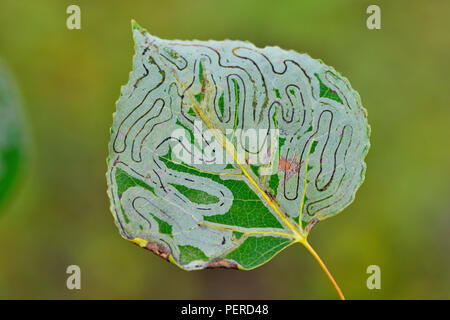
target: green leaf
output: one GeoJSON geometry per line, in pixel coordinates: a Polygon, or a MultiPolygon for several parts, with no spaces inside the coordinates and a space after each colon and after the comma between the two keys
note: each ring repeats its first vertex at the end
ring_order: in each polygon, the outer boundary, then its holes
{"type": "Polygon", "coordinates": [[[24,155],[23,127],[21,106],[18,91],[12,77],[0,60],[0,206],[6,200],[21,168],[24,155]]]}
{"type": "Polygon", "coordinates": [[[263,264],[289,245],[300,241],[316,256],[306,240],[313,225],[340,212],[353,201],[356,191],[364,180],[365,168],[364,158],[368,150],[370,128],[358,94],[350,86],[349,82],[332,68],[306,55],[274,47],[258,48],[248,42],[234,41],[192,41],[164,40],[153,36],[133,22],[135,53],[132,70],[128,83],[122,87],[112,128],[109,149],[107,180],[112,213],[122,236],[158,254],[184,269],[191,270],[218,267],[253,269],[263,264]],[[251,129],[257,132],[268,148],[245,142],[251,129]]]}

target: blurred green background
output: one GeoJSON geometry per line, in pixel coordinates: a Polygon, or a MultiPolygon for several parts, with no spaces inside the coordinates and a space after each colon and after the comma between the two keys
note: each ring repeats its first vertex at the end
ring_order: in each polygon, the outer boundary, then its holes
{"type": "Polygon", "coordinates": [[[31,149],[25,172],[0,216],[0,298],[64,298],[132,298],[161,299],[206,298],[335,299],[337,295],[314,259],[299,245],[291,246],[265,265],[253,271],[213,270],[186,272],[120,238],[110,213],[105,180],[107,148],[112,117],[121,86],[127,82],[133,53],[130,19],[134,18],[152,33],[162,38],[217,40],[226,38],[248,40],[259,46],[273,45],[308,53],[315,58],[320,58],[350,79],[352,85],[360,94],[372,127],[372,146],[367,158],[368,168],[365,182],[357,194],[356,201],[341,214],[320,224],[311,234],[310,241],[325,261],[349,299],[450,299],[450,112],[449,102],[450,66],[450,1],[363,1],[359,0],[295,1],[230,0],[224,1],[60,1],[2,0],[0,4],[0,56],[13,72],[20,88],[29,125],[31,149]],[[82,289],[71,291],[66,288],[66,267],[72,264],[80,265],[82,272],[82,289]],[[366,9],[371,3],[381,6],[382,30],[366,29],[366,9]],[[68,30],[66,9],[71,3],[81,6],[82,30],[68,30]],[[366,268],[373,264],[381,266],[381,290],[368,290],[366,268]]]}

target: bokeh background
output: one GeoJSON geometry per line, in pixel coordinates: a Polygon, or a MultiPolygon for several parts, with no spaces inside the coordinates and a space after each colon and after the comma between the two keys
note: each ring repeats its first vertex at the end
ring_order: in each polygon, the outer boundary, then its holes
{"type": "Polygon", "coordinates": [[[372,127],[372,146],[367,158],[368,167],[366,179],[353,204],[341,214],[320,224],[310,235],[310,241],[328,265],[347,297],[353,299],[450,299],[450,112],[449,99],[450,69],[450,4],[449,0],[411,1],[351,0],[289,1],[236,0],[218,1],[59,1],[2,0],[0,4],[0,56],[13,72],[20,88],[31,142],[25,169],[8,203],[0,209],[0,298],[54,299],[109,298],[116,299],[225,298],[314,299],[337,298],[335,291],[314,259],[299,245],[289,247],[267,264],[253,271],[215,270],[186,272],[120,238],[110,213],[105,180],[107,148],[112,117],[121,86],[127,82],[134,50],[129,22],[133,18],[155,35],[164,38],[193,39],[246,39],[259,46],[274,45],[309,53],[312,57],[320,58],[350,79],[352,85],[360,94],[372,127]],[[72,264],[80,265],[82,272],[82,289],[71,291],[66,288],[66,267],[72,264]],[[381,6],[382,30],[366,29],[366,9],[371,3],[381,6]],[[82,30],[68,30],[66,9],[71,3],[81,6],[82,30]],[[366,268],[373,264],[381,266],[381,290],[368,290],[366,268]]]}

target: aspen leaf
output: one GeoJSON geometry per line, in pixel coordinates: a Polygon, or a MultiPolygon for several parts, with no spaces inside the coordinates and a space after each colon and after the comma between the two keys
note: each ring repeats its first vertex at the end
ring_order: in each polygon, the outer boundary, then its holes
{"type": "Polygon", "coordinates": [[[122,236],[150,250],[186,270],[222,267],[248,270],[260,266],[291,244],[300,242],[312,250],[306,240],[311,229],[318,222],[337,214],[352,202],[365,174],[364,156],[368,153],[370,129],[358,93],[352,89],[347,79],[322,62],[307,55],[274,47],[257,48],[249,42],[235,41],[194,41],[164,40],[154,36],[133,22],[135,54],[128,83],[122,88],[113,123],[109,148],[107,180],[112,213],[122,236]],[[250,133],[256,132],[258,143],[245,144],[250,133]]]}

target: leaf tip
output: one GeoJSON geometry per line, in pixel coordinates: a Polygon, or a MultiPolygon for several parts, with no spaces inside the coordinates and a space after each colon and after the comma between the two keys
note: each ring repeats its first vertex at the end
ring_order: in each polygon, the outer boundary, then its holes
{"type": "Polygon", "coordinates": [[[132,30],[140,30],[142,29],[137,22],[133,19],[131,21],[132,30]]]}
{"type": "Polygon", "coordinates": [[[147,32],[147,30],[139,25],[136,21],[137,20],[132,19],[131,22],[132,32],[134,33],[135,29],[136,30],[141,33],[143,34],[147,32]]]}

